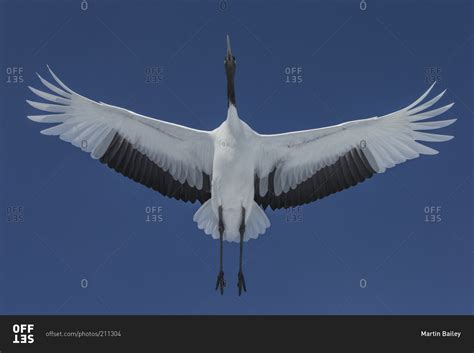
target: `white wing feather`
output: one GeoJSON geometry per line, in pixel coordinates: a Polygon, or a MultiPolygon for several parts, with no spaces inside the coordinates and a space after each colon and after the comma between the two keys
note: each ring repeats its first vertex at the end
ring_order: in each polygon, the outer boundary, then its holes
{"type": "Polygon", "coordinates": [[[48,67],[52,77],[61,88],[55,86],[38,75],[41,82],[55,94],[44,92],[29,86],[32,92],[50,103],[43,103],[26,100],[33,108],[54,114],[27,116],[33,121],[41,123],[59,123],[40,132],[46,135],[54,135],[91,154],[92,158],[97,159],[101,158],[117,132],[137,149],[183,184],[186,180],[190,186],[201,188],[203,183],[202,172],[212,175],[213,145],[212,137],[209,132],[195,129],[147,117],[122,108],[91,100],[78,94],[66,86],[48,67]]]}
{"type": "Polygon", "coordinates": [[[423,131],[446,127],[454,123],[456,119],[426,122],[424,120],[440,115],[450,109],[454,103],[435,109],[426,111],[431,107],[442,97],[445,91],[425,103],[420,104],[431,91],[433,84],[421,97],[405,108],[384,116],[352,121],[329,127],[272,135],[259,135],[260,143],[260,154],[258,158],[257,174],[260,179],[260,196],[264,196],[268,189],[268,175],[275,167],[274,184],[275,195],[279,195],[283,192],[287,192],[313,175],[323,167],[333,164],[342,156],[352,149],[358,147],[363,150],[372,168],[378,173],[382,173],[387,169],[411,159],[416,158],[423,154],[435,154],[439,152],[417,141],[430,142],[439,142],[451,140],[453,136],[428,133],[423,131]]]}

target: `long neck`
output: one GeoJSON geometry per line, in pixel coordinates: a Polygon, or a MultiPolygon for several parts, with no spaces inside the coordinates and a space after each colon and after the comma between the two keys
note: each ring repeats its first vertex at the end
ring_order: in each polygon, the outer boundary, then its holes
{"type": "Polygon", "coordinates": [[[233,75],[227,75],[227,90],[228,102],[228,106],[232,105],[236,106],[235,92],[234,85],[234,79],[233,75]]]}
{"type": "Polygon", "coordinates": [[[236,108],[233,104],[229,104],[227,115],[227,120],[226,120],[230,127],[232,131],[236,132],[240,131],[242,126],[241,121],[238,115],[237,109],[236,108]]]}

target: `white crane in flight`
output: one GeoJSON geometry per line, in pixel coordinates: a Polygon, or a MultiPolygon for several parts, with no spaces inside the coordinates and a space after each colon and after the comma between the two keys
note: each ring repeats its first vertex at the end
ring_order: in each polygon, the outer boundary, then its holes
{"type": "Polygon", "coordinates": [[[144,116],[122,108],[86,98],[69,88],[47,67],[58,86],[52,84],[38,75],[40,80],[53,94],[30,87],[31,91],[48,102],[27,101],[31,106],[49,114],[28,116],[31,120],[41,123],[58,123],[40,132],[46,135],[55,135],[81,149],[123,175],[169,197],[188,202],[198,201],[202,204],[193,217],[200,229],[220,241],[220,266],[215,287],[223,294],[225,284],[223,266],[223,241],[240,242],[240,260],[237,285],[239,294],[246,288],[242,267],[243,242],[263,234],[271,224],[264,211],[269,205],[272,209],[292,207],[312,202],[357,184],[396,165],[424,154],[431,155],[439,152],[421,143],[449,141],[453,136],[428,133],[424,131],[446,127],[456,120],[424,121],[447,111],[453,104],[429,110],[442,96],[444,92],[423,103],[434,84],[416,101],[404,108],[386,115],[351,121],[328,127],[270,135],[259,134],[240,119],[237,111],[234,86],[236,63],[227,36],[227,50],[224,61],[227,83],[228,108],[226,121],[212,131],[203,131],[144,116]]]}

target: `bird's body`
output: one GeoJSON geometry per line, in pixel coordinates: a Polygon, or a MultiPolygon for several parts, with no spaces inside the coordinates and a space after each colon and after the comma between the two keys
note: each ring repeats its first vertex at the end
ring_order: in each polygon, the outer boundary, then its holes
{"type": "MultiPolygon", "coordinates": [[[[220,206],[222,209],[223,220],[225,225],[224,240],[231,241],[239,241],[239,229],[242,218],[242,208],[246,209],[245,221],[246,225],[251,217],[261,217],[261,213],[253,210],[255,204],[254,197],[254,180],[257,161],[253,152],[258,142],[257,134],[243,121],[239,117],[235,106],[229,105],[227,119],[216,129],[212,132],[214,143],[213,177],[211,189],[211,200],[212,210],[217,220],[220,206]]],[[[269,225],[269,220],[261,220],[269,225]]]]}
{"type": "Polygon", "coordinates": [[[446,127],[457,119],[426,121],[447,111],[453,104],[434,109],[430,108],[443,96],[444,92],[424,103],[433,85],[416,101],[404,108],[383,116],[351,121],[334,126],[272,135],[258,134],[239,118],[235,97],[234,80],[236,64],[227,39],[227,55],[224,61],[227,79],[228,112],[225,121],[213,131],[198,130],[141,115],[122,108],[91,100],[71,90],[50,70],[51,74],[59,87],[40,77],[41,82],[55,94],[29,88],[48,103],[27,101],[31,106],[50,114],[29,116],[34,122],[58,124],[40,132],[47,135],[55,135],[81,149],[119,173],[164,195],[183,201],[198,202],[202,204],[193,217],[199,228],[220,242],[220,268],[216,285],[222,293],[225,285],[222,261],[224,240],[240,243],[240,262],[238,278],[239,294],[246,289],[242,269],[242,256],[243,242],[263,234],[271,224],[264,211],[269,205],[272,209],[293,207],[312,202],[355,185],[396,165],[424,154],[432,155],[438,152],[420,142],[441,142],[450,140],[452,136],[429,133],[425,131],[446,127]]]}
{"type": "MultiPolygon", "coordinates": [[[[224,236],[224,240],[238,239],[239,233],[238,229],[240,224],[241,212],[242,207],[249,209],[253,202],[253,180],[254,161],[252,160],[249,131],[244,131],[245,127],[238,121],[236,117],[230,117],[215,132],[215,148],[213,168],[213,177],[211,194],[212,208],[216,216],[218,215],[218,208],[222,206],[223,214],[223,218],[226,225],[224,236]]],[[[228,115],[232,115],[236,113],[235,109],[231,109],[228,115]]]]}

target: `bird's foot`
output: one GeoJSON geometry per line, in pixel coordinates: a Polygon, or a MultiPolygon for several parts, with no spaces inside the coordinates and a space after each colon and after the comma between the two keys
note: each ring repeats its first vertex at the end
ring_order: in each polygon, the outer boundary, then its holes
{"type": "Polygon", "coordinates": [[[224,286],[225,288],[226,284],[224,277],[224,273],[221,269],[217,277],[216,285],[215,290],[217,290],[220,288],[221,295],[223,295],[224,291],[224,286]]]}
{"type": "Polygon", "coordinates": [[[247,291],[245,281],[245,279],[242,271],[240,270],[238,274],[238,282],[237,284],[239,292],[239,296],[240,296],[242,292],[242,288],[243,289],[245,293],[247,291]]]}

